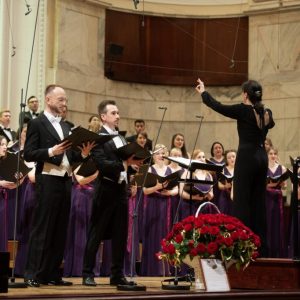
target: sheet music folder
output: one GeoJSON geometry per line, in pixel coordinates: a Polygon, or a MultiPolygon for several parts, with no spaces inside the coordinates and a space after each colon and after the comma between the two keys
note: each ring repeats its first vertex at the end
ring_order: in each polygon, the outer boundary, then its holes
{"type": "Polygon", "coordinates": [[[113,135],[105,134],[98,134],[82,127],[81,126],[77,126],[71,130],[71,134],[61,142],[68,141],[72,142],[72,146],[73,148],[77,148],[77,146],[81,146],[84,143],[95,141],[98,144],[102,144],[114,137],[113,135]]]}
{"type": "MultiPolygon", "coordinates": [[[[17,181],[15,175],[17,171],[18,159],[18,154],[16,153],[7,152],[7,153],[6,157],[1,159],[0,162],[0,175],[4,180],[12,182],[16,182],[17,181]]],[[[19,172],[23,174],[23,177],[27,175],[31,169],[26,166],[23,159],[21,157],[19,167],[19,172]]]]}
{"type": "Polygon", "coordinates": [[[127,144],[119,148],[117,148],[116,152],[118,155],[122,160],[126,160],[133,155],[134,155],[134,159],[140,160],[144,160],[150,157],[151,157],[151,153],[146,149],[141,146],[135,142],[133,142],[128,144],[127,144]]]}
{"type": "Polygon", "coordinates": [[[167,159],[176,163],[182,167],[189,170],[194,171],[197,169],[205,170],[210,171],[220,172],[223,170],[223,166],[221,165],[216,165],[204,163],[197,160],[193,160],[181,157],[164,157],[167,159]]]}
{"type": "Polygon", "coordinates": [[[181,175],[181,171],[177,171],[170,174],[166,176],[160,176],[157,174],[155,174],[148,172],[148,165],[143,165],[136,174],[135,176],[135,180],[137,184],[137,186],[151,187],[156,185],[157,181],[161,183],[168,181],[167,185],[164,189],[170,190],[174,188],[178,183],[181,175]]]}

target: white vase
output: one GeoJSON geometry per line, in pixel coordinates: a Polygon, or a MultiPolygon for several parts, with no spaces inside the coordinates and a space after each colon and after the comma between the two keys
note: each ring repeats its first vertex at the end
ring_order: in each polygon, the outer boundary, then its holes
{"type": "Polygon", "coordinates": [[[204,279],[202,271],[200,264],[201,264],[201,259],[198,257],[193,257],[192,261],[189,256],[186,256],[182,261],[189,266],[194,269],[195,281],[195,290],[205,290],[205,286],[204,279]]]}

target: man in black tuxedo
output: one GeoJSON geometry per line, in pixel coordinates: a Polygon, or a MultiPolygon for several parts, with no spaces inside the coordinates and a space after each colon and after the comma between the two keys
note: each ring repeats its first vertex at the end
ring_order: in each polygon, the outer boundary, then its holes
{"type": "Polygon", "coordinates": [[[24,122],[27,123],[31,120],[37,118],[38,114],[39,115],[38,111],[39,107],[39,102],[36,96],[31,96],[27,99],[27,103],[28,111],[25,111],[21,113],[21,120],[23,125],[24,122]]]}
{"type": "Polygon", "coordinates": [[[109,100],[101,102],[98,107],[99,115],[103,125],[100,130],[100,133],[115,134],[115,137],[102,145],[96,146],[92,152],[92,157],[99,171],[99,175],[97,179],[88,234],[84,257],[83,270],[83,285],[92,286],[96,286],[93,269],[95,264],[96,254],[100,244],[101,240],[111,239],[112,243],[112,263],[111,270],[110,285],[134,285],[134,283],[128,281],[124,276],[123,271],[124,257],[126,248],[128,224],[128,217],[127,178],[126,170],[128,166],[134,164],[140,166],[143,161],[133,159],[133,156],[126,161],[122,161],[116,153],[116,149],[126,144],[125,138],[118,134],[115,130],[118,125],[120,117],[115,101],[109,100]]]}
{"type": "MultiPolygon", "coordinates": [[[[145,121],[142,119],[138,119],[134,121],[134,123],[136,134],[128,137],[127,136],[126,140],[131,143],[136,141],[137,137],[137,136],[140,132],[144,132],[145,130],[145,121]]],[[[152,149],[152,140],[151,140],[147,138],[146,145],[145,145],[148,150],[151,151],[152,149]]]]}
{"type": "Polygon", "coordinates": [[[60,268],[63,258],[69,216],[71,197],[71,188],[72,182],[71,177],[72,171],[71,166],[72,162],[80,161],[87,157],[94,144],[88,143],[80,148],[81,152],[72,151],[70,143],[66,141],[61,142],[69,133],[69,129],[67,125],[61,121],[60,113],[67,104],[66,94],[63,88],[57,85],[49,85],[45,91],[45,109],[43,113],[28,123],[27,135],[24,150],[24,157],[26,161],[33,161],[37,163],[36,168],[36,204],[34,212],[33,227],[30,235],[28,253],[24,276],[25,283],[29,286],[34,287],[38,287],[42,284],[53,285],[70,285],[73,283],[62,280],[60,268]]]}
{"type": "Polygon", "coordinates": [[[1,111],[0,112],[0,135],[3,135],[7,140],[9,144],[9,142],[13,142],[16,140],[17,136],[16,132],[11,129],[10,126],[11,114],[10,110],[3,110],[1,111]]]}

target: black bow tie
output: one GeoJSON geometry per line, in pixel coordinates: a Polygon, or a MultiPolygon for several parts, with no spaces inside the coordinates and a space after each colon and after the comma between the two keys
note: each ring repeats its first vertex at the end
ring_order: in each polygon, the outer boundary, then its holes
{"type": "Polygon", "coordinates": [[[33,112],[32,115],[34,116],[38,116],[40,114],[33,112]]]}
{"type": "Polygon", "coordinates": [[[12,131],[11,130],[10,128],[4,128],[4,130],[8,131],[12,131]]]}

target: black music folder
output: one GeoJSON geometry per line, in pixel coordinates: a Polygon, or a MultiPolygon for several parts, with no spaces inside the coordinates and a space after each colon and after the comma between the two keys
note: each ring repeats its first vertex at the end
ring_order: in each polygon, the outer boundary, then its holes
{"type": "MultiPolygon", "coordinates": [[[[12,182],[16,182],[17,180],[15,176],[17,171],[18,159],[18,153],[15,153],[7,152],[7,156],[0,159],[0,175],[4,180],[12,182]]],[[[23,177],[27,175],[31,169],[31,168],[27,167],[22,158],[20,158],[19,167],[19,172],[23,174],[23,177]]]]}
{"type": "Polygon", "coordinates": [[[89,159],[81,163],[81,164],[77,172],[77,174],[81,176],[86,177],[93,175],[97,170],[97,169],[96,165],[92,158],[89,158],[89,159]]]}
{"type": "Polygon", "coordinates": [[[217,176],[218,181],[219,181],[223,184],[227,183],[225,182],[229,183],[233,183],[232,182],[234,178],[234,176],[226,175],[223,173],[218,173],[217,176]]]}
{"type": "Polygon", "coordinates": [[[72,143],[72,147],[78,149],[77,147],[80,146],[84,143],[95,141],[98,144],[103,144],[109,140],[114,137],[114,135],[104,134],[98,134],[82,127],[81,126],[77,126],[71,130],[71,134],[62,141],[68,141],[72,143]]]}
{"type": "Polygon", "coordinates": [[[267,182],[270,183],[278,183],[278,184],[282,182],[288,180],[286,179],[290,178],[290,173],[287,169],[287,171],[281,174],[282,175],[274,176],[267,176],[267,182]]]}
{"type": "Polygon", "coordinates": [[[184,185],[184,191],[185,191],[190,194],[195,195],[205,196],[207,194],[213,189],[213,185],[205,184],[194,184],[188,183],[184,185]],[[192,184],[192,188],[191,186],[192,184]]]}
{"type": "Polygon", "coordinates": [[[178,183],[180,179],[182,174],[180,170],[170,174],[166,176],[162,176],[155,174],[147,172],[148,168],[148,165],[143,165],[140,169],[135,175],[135,180],[137,184],[137,186],[143,186],[147,188],[150,187],[154,186],[158,183],[156,182],[162,183],[166,181],[168,182],[165,188],[165,189],[170,190],[174,188],[178,183]],[[145,179],[146,176],[146,181],[145,179]]]}
{"type": "Polygon", "coordinates": [[[151,157],[151,153],[146,149],[141,146],[135,142],[133,142],[116,149],[116,152],[118,155],[122,160],[126,160],[133,155],[134,155],[134,159],[140,160],[144,160],[150,157],[151,157]]]}
{"type": "Polygon", "coordinates": [[[223,165],[218,165],[205,163],[201,162],[198,160],[194,160],[186,158],[180,157],[164,157],[169,160],[177,163],[184,168],[193,171],[197,169],[205,170],[210,171],[221,172],[223,169],[223,165]]]}

